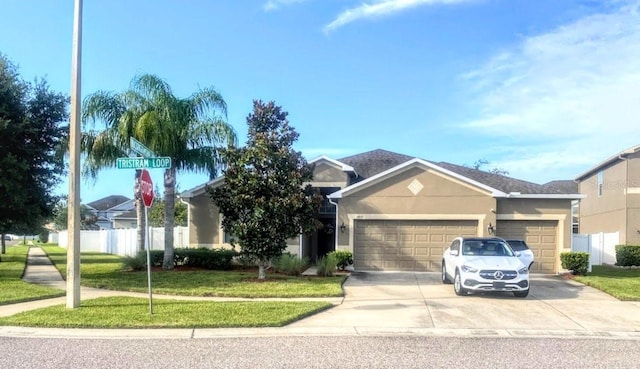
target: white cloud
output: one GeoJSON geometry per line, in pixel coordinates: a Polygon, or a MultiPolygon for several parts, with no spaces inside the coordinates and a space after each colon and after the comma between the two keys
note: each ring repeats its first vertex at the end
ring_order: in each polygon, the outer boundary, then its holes
{"type": "Polygon", "coordinates": [[[550,175],[549,168],[571,174],[568,178],[578,175],[585,169],[626,148],[640,143],[640,62],[640,2],[628,2],[609,13],[591,15],[547,33],[526,38],[514,49],[501,52],[482,67],[462,76],[472,83],[480,113],[478,117],[465,124],[463,128],[480,132],[486,136],[508,142],[505,152],[512,152],[496,163],[513,174],[531,171],[550,175]]]}
{"type": "Polygon", "coordinates": [[[263,5],[263,9],[266,11],[272,11],[277,9],[283,6],[286,6],[307,1],[308,0],[269,0],[263,5]]]}
{"type": "Polygon", "coordinates": [[[323,31],[327,33],[354,21],[362,19],[378,17],[400,12],[404,10],[422,5],[452,4],[459,3],[470,2],[476,0],[377,0],[363,3],[356,7],[348,9],[337,16],[335,20],[323,27],[323,31]]]}

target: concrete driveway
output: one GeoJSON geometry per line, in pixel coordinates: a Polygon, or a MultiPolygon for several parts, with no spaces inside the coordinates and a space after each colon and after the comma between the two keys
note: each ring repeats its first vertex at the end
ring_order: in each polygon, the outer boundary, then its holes
{"type": "Polygon", "coordinates": [[[292,324],[291,327],[323,327],[327,330],[351,327],[362,330],[370,329],[396,331],[405,328],[420,328],[450,330],[468,329],[473,330],[508,330],[517,334],[567,331],[586,336],[593,332],[637,332],[640,336],[640,302],[622,302],[600,291],[558,276],[534,274],[531,280],[531,292],[527,298],[517,298],[507,293],[487,293],[461,297],[455,295],[452,285],[442,285],[439,273],[353,272],[344,285],[346,295],[342,304],[327,311],[292,324]]]}

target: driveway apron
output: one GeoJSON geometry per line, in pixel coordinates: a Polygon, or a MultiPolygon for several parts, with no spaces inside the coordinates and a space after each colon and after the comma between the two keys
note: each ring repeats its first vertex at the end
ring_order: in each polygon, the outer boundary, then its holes
{"type": "Polygon", "coordinates": [[[531,278],[531,292],[527,298],[518,298],[509,293],[488,293],[456,296],[451,285],[442,285],[439,273],[353,272],[344,284],[345,298],[343,303],[327,311],[292,324],[291,327],[317,327],[343,329],[348,327],[356,329],[410,328],[461,329],[564,331],[603,331],[640,332],[640,303],[620,301],[596,289],[553,275],[533,274],[531,278]]]}

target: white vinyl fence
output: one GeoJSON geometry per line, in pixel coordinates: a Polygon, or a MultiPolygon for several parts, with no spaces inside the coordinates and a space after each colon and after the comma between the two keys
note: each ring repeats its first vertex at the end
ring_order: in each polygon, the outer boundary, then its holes
{"type": "MultiPolygon", "coordinates": [[[[81,252],[99,252],[119,255],[122,256],[134,256],[138,251],[136,243],[137,239],[137,231],[134,227],[130,229],[90,230],[82,230],[80,233],[80,246],[81,252]]],[[[152,250],[164,250],[164,228],[158,227],[150,228],[150,236],[149,240],[152,250]]],[[[188,247],[189,243],[188,227],[174,227],[174,248],[188,247]]],[[[60,246],[66,248],[68,244],[68,238],[67,231],[61,231],[58,233],[52,233],[49,237],[49,242],[56,243],[60,246]]]]}
{"type": "Polygon", "coordinates": [[[589,272],[591,269],[591,265],[598,265],[607,264],[614,265],[616,262],[616,257],[615,246],[619,244],[619,232],[613,233],[580,234],[573,234],[571,251],[580,252],[588,252],[590,255],[590,261],[589,272]]]}

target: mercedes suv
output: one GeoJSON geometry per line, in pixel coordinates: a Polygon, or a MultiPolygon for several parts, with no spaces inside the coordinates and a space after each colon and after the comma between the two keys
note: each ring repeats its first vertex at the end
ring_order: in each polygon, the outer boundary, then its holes
{"type": "Polygon", "coordinates": [[[506,241],[500,238],[480,237],[457,237],[444,252],[442,260],[442,282],[446,284],[453,283],[455,294],[460,295],[466,295],[470,292],[497,291],[511,292],[517,297],[526,297],[530,290],[528,266],[523,264],[506,241]]]}

